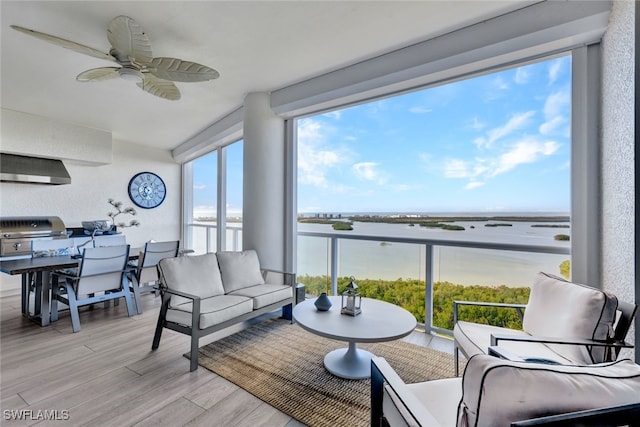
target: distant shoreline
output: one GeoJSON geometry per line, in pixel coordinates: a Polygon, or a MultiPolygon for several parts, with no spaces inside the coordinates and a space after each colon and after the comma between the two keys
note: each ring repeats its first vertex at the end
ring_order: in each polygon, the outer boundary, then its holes
{"type": "MultiPolygon", "coordinates": [[[[431,215],[409,214],[328,214],[317,214],[313,215],[307,214],[298,216],[298,222],[303,223],[330,223],[338,221],[345,221],[379,223],[416,224],[422,222],[485,222],[494,221],[556,223],[570,223],[570,215],[485,215],[431,215]]],[[[216,222],[216,217],[199,217],[194,219],[195,221],[206,222],[216,222]]],[[[240,222],[243,220],[237,216],[233,218],[227,218],[225,222],[240,222]]]]}
{"type": "MultiPolygon", "coordinates": [[[[507,222],[526,222],[545,223],[541,227],[550,226],[549,223],[570,223],[570,216],[566,215],[542,216],[452,216],[410,215],[333,215],[329,214],[310,217],[298,217],[298,223],[305,223],[332,224],[338,222],[353,222],[376,223],[398,224],[421,225],[429,226],[439,223],[472,222],[487,222],[494,221],[507,222]]],[[[495,225],[509,225],[507,224],[492,224],[495,225]]]]}

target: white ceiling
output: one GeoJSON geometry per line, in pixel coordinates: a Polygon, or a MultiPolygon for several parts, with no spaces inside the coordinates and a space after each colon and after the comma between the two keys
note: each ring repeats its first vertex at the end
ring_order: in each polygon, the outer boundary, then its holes
{"type": "Polygon", "coordinates": [[[113,138],[166,149],[173,149],[241,105],[248,92],[268,92],[466,26],[529,4],[520,0],[498,1],[199,1],[184,2],[162,1],[4,1],[0,2],[1,28],[1,107],[112,132],[113,138]],[[119,15],[131,16],[142,26],[150,38],[154,56],[169,56],[200,63],[218,70],[221,76],[217,80],[195,83],[176,83],[182,94],[180,101],[168,101],[143,92],[134,83],[120,79],[93,83],[76,82],[75,75],[88,69],[114,64],[77,53],[12,30],[9,25],[18,25],[74,41],[107,52],[110,48],[105,34],[109,21],[119,15]]]}

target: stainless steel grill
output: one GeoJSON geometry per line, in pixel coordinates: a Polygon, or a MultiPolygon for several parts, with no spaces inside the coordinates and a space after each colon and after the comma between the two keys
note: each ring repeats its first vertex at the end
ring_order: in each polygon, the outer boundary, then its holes
{"type": "Polygon", "coordinates": [[[34,239],[57,238],[62,238],[66,236],[66,228],[63,222],[59,217],[53,216],[34,216],[32,217],[4,217],[0,218],[0,257],[27,255],[31,253],[31,243],[34,239]]]}

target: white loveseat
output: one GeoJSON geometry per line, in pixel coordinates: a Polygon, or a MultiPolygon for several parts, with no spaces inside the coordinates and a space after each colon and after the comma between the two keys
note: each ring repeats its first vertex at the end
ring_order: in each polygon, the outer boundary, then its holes
{"type": "Polygon", "coordinates": [[[372,358],[371,397],[371,426],[486,427],[507,427],[519,421],[530,420],[516,425],[547,425],[545,417],[563,414],[563,423],[547,423],[556,426],[580,425],[584,426],[635,425],[640,418],[640,366],[627,359],[607,363],[582,366],[566,365],[552,365],[510,361],[482,354],[471,357],[462,377],[449,378],[411,384],[404,383],[384,358],[372,358]],[[604,408],[608,408],[604,418],[597,418],[604,408]]]}
{"type": "Polygon", "coordinates": [[[240,252],[223,252],[163,259],[157,264],[163,300],[151,350],[158,349],[163,328],[171,329],[191,336],[190,370],[194,371],[198,366],[198,349],[199,338],[241,322],[294,303],[294,290],[296,282],[294,274],[261,269],[257,253],[253,249],[240,252]]]}
{"type": "Polygon", "coordinates": [[[487,354],[491,346],[498,346],[507,353],[523,359],[531,358],[546,359],[563,364],[591,364],[615,360],[621,347],[632,347],[624,341],[636,309],[635,305],[621,302],[613,295],[601,290],[578,284],[544,273],[539,273],[532,285],[529,300],[526,305],[455,301],[454,306],[454,350],[456,374],[458,363],[458,350],[468,358],[477,354],[487,354]],[[458,315],[459,306],[467,304],[474,305],[504,306],[524,310],[522,330],[517,330],[459,320],[458,315]]]}

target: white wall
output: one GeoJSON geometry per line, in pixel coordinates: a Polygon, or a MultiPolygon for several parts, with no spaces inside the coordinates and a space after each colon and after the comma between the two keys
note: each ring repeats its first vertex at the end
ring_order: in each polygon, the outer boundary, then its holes
{"type": "MultiPolygon", "coordinates": [[[[20,216],[49,215],[59,216],[67,227],[80,227],[83,220],[108,219],[107,213],[114,210],[106,201],[110,198],[123,202],[124,207],[135,206],[128,197],[127,186],[132,176],[138,172],[149,171],[158,174],[164,181],[167,187],[166,199],[159,207],[152,209],[141,209],[136,207],[138,214],[134,217],[128,215],[120,215],[116,221],[128,222],[133,218],[137,219],[142,224],[138,227],[122,229],[132,247],[141,247],[148,239],[167,240],[180,238],[181,168],[173,159],[169,151],[153,149],[128,142],[113,140],[112,164],[97,166],[63,160],[71,176],[72,183],[68,185],[44,185],[9,183],[0,183],[0,216],[20,216]]],[[[18,277],[11,277],[0,273],[0,294],[4,295],[15,292],[19,287],[18,277]]],[[[24,144],[30,144],[27,139],[24,144]]]]}
{"type": "MultiPolygon", "coordinates": [[[[602,168],[602,270],[604,289],[612,292],[622,300],[634,303],[634,241],[635,237],[634,224],[634,205],[635,201],[634,176],[634,70],[635,4],[632,0],[614,1],[610,19],[610,23],[603,40],[603,61],[602,146],[601,150],[602,168]]],[[[628,340],[633,341],[633,330],[628,334],[628,340]]]]}

